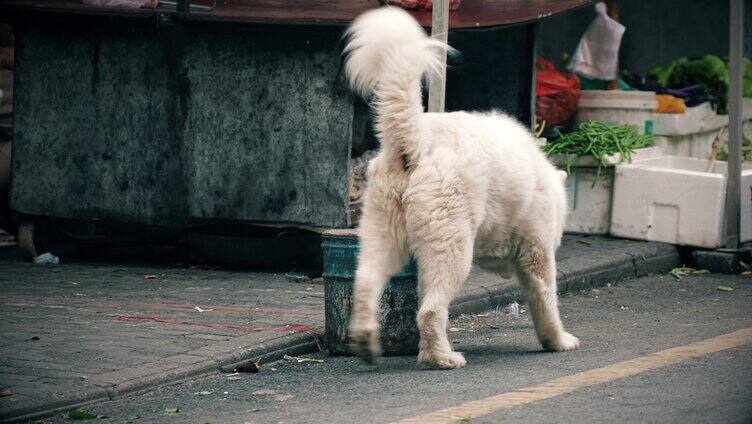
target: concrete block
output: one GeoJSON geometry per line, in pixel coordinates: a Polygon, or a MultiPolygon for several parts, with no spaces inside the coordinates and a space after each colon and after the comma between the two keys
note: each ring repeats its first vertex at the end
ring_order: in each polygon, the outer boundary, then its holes
{"type": "Polygon", "coordinates": [[[719,249],[715,251],[697,251],[693,252],[693,256],[697,268],[706,269],[714,273],[735,273],[741,270],[741,261],[745,260],[749,262],[750,250],[743,251],[739,251],[719,249]]]}

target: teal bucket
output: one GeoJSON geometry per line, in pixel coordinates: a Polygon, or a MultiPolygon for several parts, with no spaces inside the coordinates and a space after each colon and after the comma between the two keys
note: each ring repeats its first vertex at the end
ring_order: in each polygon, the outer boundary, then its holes
{"type": "MultiPolygon", "coordinates": [[[[357,235],[353,230],[332,230],[324,233],[322,241],[325,290],[325,340],[328,351],[334,355],[352,355],[347,343],[347,331],[352,309],[353,289],[359,246],[357,235]]],[[[416,320],[419,303],[417,284],[417,266],[411,261],[405,268],[394,276],[387,284],[381,299],[379,317],[383,354],[389,356],[417,354],[419,337],[416,320]]]]}

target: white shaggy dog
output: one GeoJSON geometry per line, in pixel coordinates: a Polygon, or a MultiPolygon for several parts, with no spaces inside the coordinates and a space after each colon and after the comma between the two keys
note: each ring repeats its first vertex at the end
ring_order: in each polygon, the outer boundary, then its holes
{"type": "Polygon", "coordinates": [[[354,309],[349,328],[350,342],[355,352],[371,363],[380,353],[379,329],[377,316],[379,301],[386,282],[405,265],[412,252],[418,264],[421,303],[417,318],[420,334],[419,362],[436,368],[449,369],[462,367],[466,362],[461,353],[453,351],[446,334],[449,304],[467,277],[474,259],[481,266],[504,275],[515,271],[526,291],[537,336],[547,350],[560,351],[578,349],[579,340],[563,330],[557,306],[555,251],[560,243],[566,211],[563,172],[557,171],[537,148],[529,131],[512,118],[498,113],[424,113],[421,98],[421,77],[440,66],[435,52],[448,46],[429,38],[412,16],[399,9],[386,7],[364,13],[353,22],[347,32],[345,69],[353,89],[363,95],[373,94],[380,151],[368,166],[368,180],[359,232],[361,246],[355,279],[354,309]]]}

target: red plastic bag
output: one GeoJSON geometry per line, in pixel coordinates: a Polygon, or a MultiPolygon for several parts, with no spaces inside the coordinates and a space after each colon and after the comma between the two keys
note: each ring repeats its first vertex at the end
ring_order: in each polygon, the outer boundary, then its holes
{"type": "MultiPolygon", "coordinates": [[[[381,3],[400,6],[406,9],[432,10],[432,0],[380,0],[381,3]]],[[[450,0],[449,5],[450,12],[459,8],[461,0],[450,0]]]]}
{"type": "Polygon", "coordinates": [[[568,121],[576,112],[581,92],[580,80],[575,74],[566,74],[556,69],[553,63],[539,56],[536,60],[536,120],[539,124],[545,121],[547,128],[568,121]]]}

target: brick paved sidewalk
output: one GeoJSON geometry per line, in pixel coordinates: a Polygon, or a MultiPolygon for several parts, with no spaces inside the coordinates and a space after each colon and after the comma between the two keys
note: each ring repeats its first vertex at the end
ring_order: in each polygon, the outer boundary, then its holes
{"type": "MultiPolygon", "coordinates": [[[[11,388],[12,396],[0,398],[0,420],[28,418],[71,409],[77,405],[118,397],[125,393],[144,389],[201,373],[214,372],[242,360],[264,358],[262,362],[278,358],[284,353],[310,352],[317,349],[317,335],[323,328],[323,285],[317,282],[292,280],[285,275],[214,270],[195,270],[178,267],[152,267],[110,264],[62,263],[58,265],[33,265],[10,259],[0,259],[0,358],[0,386],[11,388]]],[[[665,272],[678,263],[678,253],[673,246],[596,237],[568,236],[559,252],[560,289],[572,291],[653,272],[665,272]]],[[[452,308],[453,313],[476,311],[503,304],[521,297],[515,280],[505,280],[475,269],[452,308]]]]}
{"type": "Polygon", "coordinates": [[[288,281],[286,275],[93,264],[36,265],[7,260],[0,262],[0,284],[2,321],[0,347],[0,384],[11,389],[14,395],[0,399],[1,416],[13,416],[57,405],[63,406],[111,396],[113,390],[128,391],[152,383],[154,379],[175,379],[181,374],[197,373],[254,355],[253,350],[282,338],[286,345],[307,344],[323,322],[323,285],[288,281]],[[284,337],[292,334],[299,336],[288,340],[284,337]]]}

